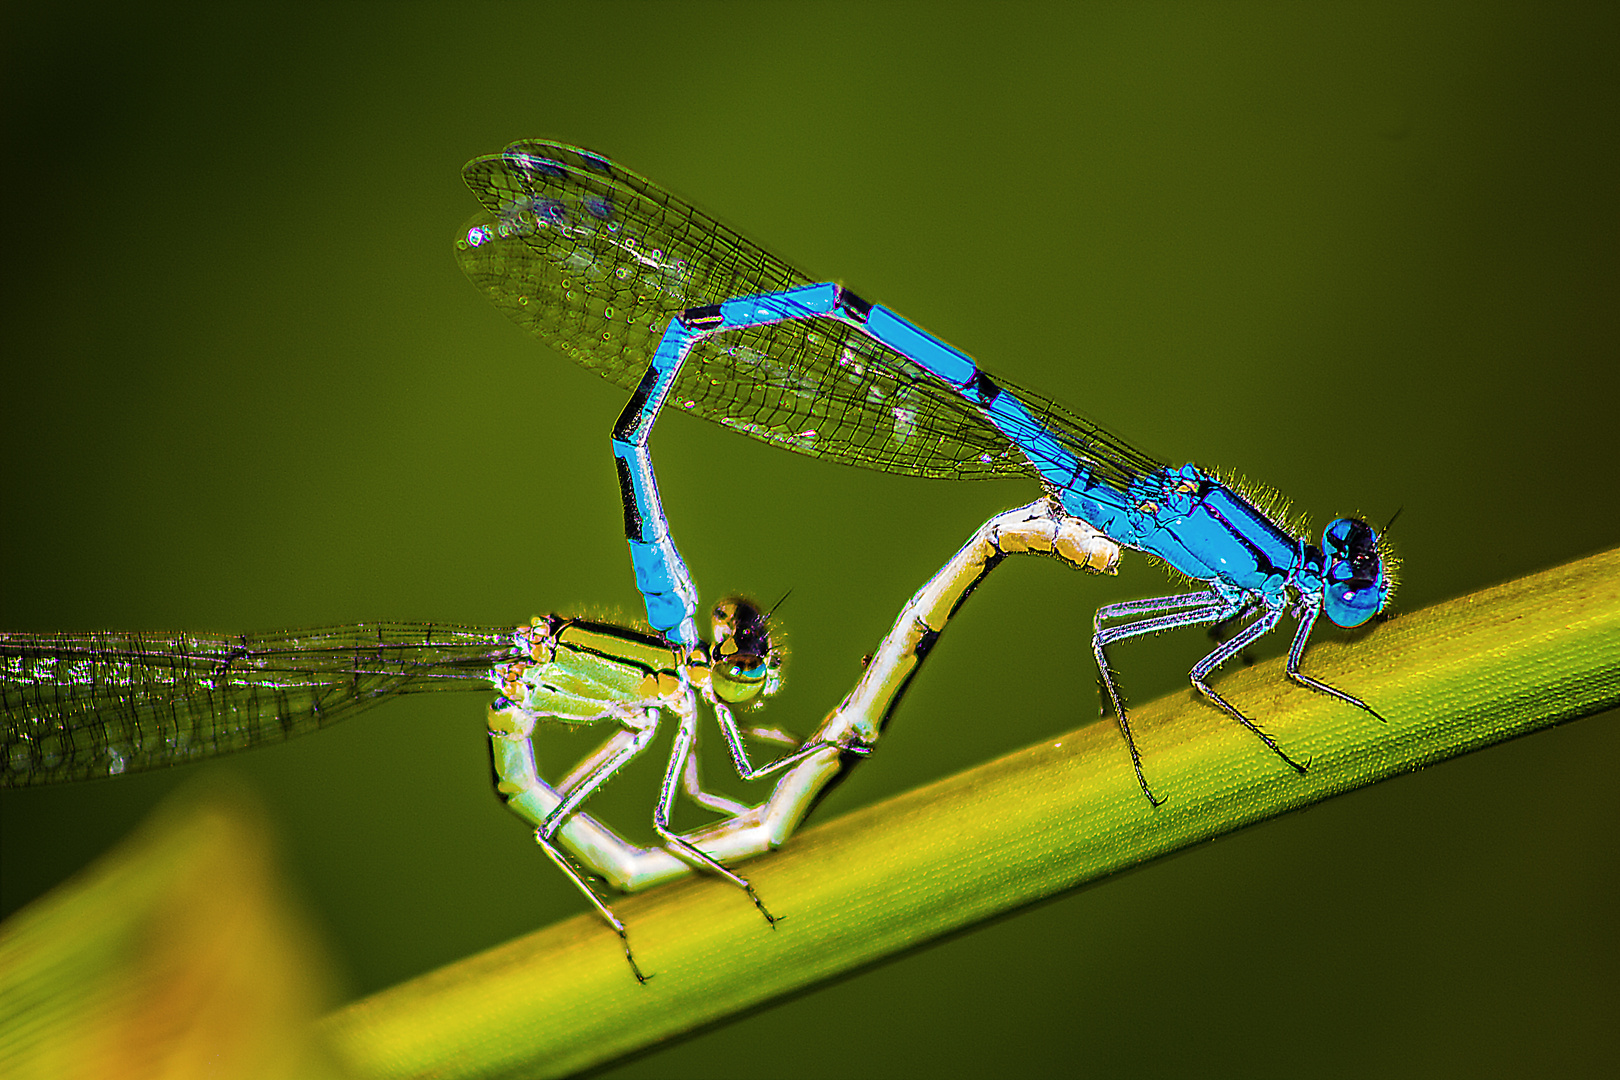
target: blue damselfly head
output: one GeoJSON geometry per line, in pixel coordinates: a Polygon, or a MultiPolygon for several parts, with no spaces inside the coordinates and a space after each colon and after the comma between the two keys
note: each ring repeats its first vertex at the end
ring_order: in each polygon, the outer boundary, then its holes
{"type": "Polygon", "coordinates": [[[782,653],[772,642],[770,616],[751,601],[740,597],[731,597],[717,603],[712,612],[713,637],[710,680],[711,691],[722,702],[729,705],[747,704],[771,696],[779,689],[781,680],[782,653]]]}
{"type": "Polygon", "coordinates": [[[1378,533],[1364,521],[1351,518],[1341,518],[1330,522],[1324,530],[1322,546],[1326,561],[1323,578],[1323,612],[1337,625],[1347,628],[1358,626],[1385,608],[1393,590],[1393,579],[1385,565],[1387,553],[1381,544],[1378,533]]]}

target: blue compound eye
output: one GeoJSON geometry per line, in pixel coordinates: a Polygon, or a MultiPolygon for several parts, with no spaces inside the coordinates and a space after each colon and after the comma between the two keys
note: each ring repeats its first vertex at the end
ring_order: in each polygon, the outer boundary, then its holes
{"type": "Polygon", "coordinates": [[[1347,628],[1358,626],[1368,620],[1383,607],[1385,592],[1381,582],[1358,577],[1344,564],[1337,564],[1330,571],[1324,586],[1324,611],[1335,624],[1347,628]],[[1347,580],[1334,580],[1342,576],[1347,580]]]}
{"type": "Polygon", "coordinates": [[[1367,523],[1354,519],[1337,519],[1329,524],[1323,533],[1323,549],[1328,565],[1324,576],[1323,610],[1334,623],[1345,628],[1358,626],[1382,609],[1388,595],[1388,588],[1377,546],[1377,535],[1367,523]]]}

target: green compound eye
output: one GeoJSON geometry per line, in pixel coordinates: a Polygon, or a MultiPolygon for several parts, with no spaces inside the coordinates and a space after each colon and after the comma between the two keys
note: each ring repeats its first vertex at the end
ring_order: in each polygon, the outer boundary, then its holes
{"type": "Polygon", "coordinates": [[[717,661],[711,671],[711,687],[715,696],[724,703],[733,705],[742,704],[756,698],[767,685],[770,671],[766,658],[745,654],[740,654],[717,661]]]}

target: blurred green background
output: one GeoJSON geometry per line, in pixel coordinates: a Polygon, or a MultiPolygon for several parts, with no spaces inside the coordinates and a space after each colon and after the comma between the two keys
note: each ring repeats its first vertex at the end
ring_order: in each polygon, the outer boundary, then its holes
{"type": "MultiPolygon", "coordinates": [[[[13,4],[0,19],[3,154],[0,625],[10,629],[246,629],[379,619],[512,623],[540,611],[636,613],[606,435],[623,395],[525,337],[459,276],[450,240],[475,207],[457,168],[520,137],[552,136],[607,152],[816,272],[898,309],[1007,377],[1071,404],[1163,458],[1233,468],[1289,494],[1319,524],[1338,512],[1399,519],[1406,610],[1611,546],[1620,538],[1613,443],[1620,328],[1620,23],[1613,5],[1299,6],[892,6],[802,5],[365,6],[127,12],[13,4]]],[[[624,1064],[612,1076],[972,1074],[1067,1069],[1145,1075],[1590,1074],[1619,1054],[1620,734],[1611,716],[1575,724],[1343,798],[1089,889],[624,1064]]],[[[480,699],[398,701],[317,737],[217,764],[261,795],[282,831],[285,860],[358,996],[585,909],[489,791],[480,699]]],[[[989,514],[1033,497],[1028,484],[941,484],[822,465],[679,416],[654,438],[666,507],[704,595],[781,595],[793,653],[776,720],[807,731],[847,688],[905,597],[989,514]]],[[[1000,569],[943,640],[875,756],[817,812],[822,820],[1096,718],[1087,634],[1097,604],[1168,590],[1138,559],[1116,579],[1086,579],[1030,559],[1000,569]]],[[[11,913],[102,852],[193,770],[0,796],[0,903],[11,913]]],[[[1117,659],[1133,700],[1178,692],[1207,639],[1187,633],[1122,649],[1117,659]]],[[[603,814],[634,826],[650,813],[655,762],[608,792],[603,814]]]]}

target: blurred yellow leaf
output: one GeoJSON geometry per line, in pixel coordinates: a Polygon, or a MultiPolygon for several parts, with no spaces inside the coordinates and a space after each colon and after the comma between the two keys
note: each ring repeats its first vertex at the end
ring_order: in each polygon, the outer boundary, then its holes
{"type": "Polygon", "coordinates": [[[211,784],[168,801],[120,846],[67,883],[0,925],[0,1071],[10,1080],[115,1080],[121,1078],[266,1080],[337,1076],[336,1070],[312,1056],[308,1025],[328,999],[326,961],[280,891],[264,824],[239,798],[211,784]]]}

